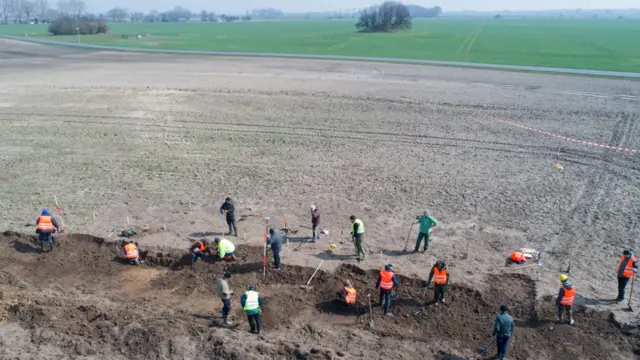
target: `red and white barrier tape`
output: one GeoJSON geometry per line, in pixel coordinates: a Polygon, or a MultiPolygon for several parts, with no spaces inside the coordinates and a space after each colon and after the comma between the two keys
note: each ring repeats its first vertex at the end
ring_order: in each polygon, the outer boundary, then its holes
{"type": "Polygon", "coordinates": [[[625,151],[631,153],[639,153],[640,150],[623,147],[614,146],[583,140],[577,139],[556,134],[534,128],[498,119],[493,119],[499,122],[531,131],[534,131],[542,134],[561,139],[567,141],[576,143],[580,143],[591,146],[603,148],[620,151],[625,151]]]}
{"type": "MultiPolygon", "coordinates": [[[[522,125],[493,117],[490,117],[491,120],[513,126],[557,138],[570,142],[579,143],[591,146],[632,153],[640,153],[640,150],[625,147],[621,147],[598,143],[590,141],[582,140],[564,136],[522,125]]],[[[398,101],[399,100],[407,102],[420,104],[421,102],[402,97],[398,97],[398,101]]],[[[444,106],[438,105],[432,105],[433,109],[444,108],[444,106]]]]}

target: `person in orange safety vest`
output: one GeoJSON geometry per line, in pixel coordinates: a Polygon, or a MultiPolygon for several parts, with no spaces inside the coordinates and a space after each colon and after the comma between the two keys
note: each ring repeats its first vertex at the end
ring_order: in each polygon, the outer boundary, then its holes
{"type": "Polygon", "coordinates": [[[209,242],[205,237],[200,240],[195,242],[189,249],[191,255],[192,261],[191,265],[193,273],[195,270],[195,264],[198,259],[203,259],[206,254],[211,255],[212,251],[209,247],[209,242]]]}
{"type": "Polygon", "coordinates": [[[440,303],[445,304],[445,298],[446,290],[448,283],[449,279],[449,275],[447,269],[447,263],[444,261],[437,261],[431,270],[427,283],[427,287],[433,279],[435,285],[434,288],[434,302],[437,306],[440,303]]]}
{"type": "Polygon", "coordinates": [[[575,298],[575,290],[572,286],[571,282],[568,280],[568,276],[564,274],[559,274],[558,280],[562,281],[558,296],[556,300],[556,304],[558,308],[558,318],[557,320],[560,324],[563,320],[564,314],[566,312],[568,316],[568,325],[574,325],[574,320],[572,316],[572,306],[574,302],[575,298]]]}
{"type": "Polygon", "coordinates": [[[389,312],[390,304],[391,300],[391,296],[393,288],[397,288],[399,284],[393,271],[392,270],[392,266],[393,265],[389,264],[385,266],[384,270],[381,271],[377,280],[376,287],[380,289],[380,305],[384,310],[384,314],[387,316],[393,316],[393,314],[389,312]]]}
{"type": "Polygon", "coordinates": [[[343,283],[344,285],[340,292],[340,297],[343,302],[349,306],[355,305],[356,303],[356,290],[353,286],[350,280],[345,280],[343,283]]]}
{"type": "Polygon", "coordinates": [[[618,295],[615,302],[623,302],[625,295],[625,289],[629,281],[634,278],[638,270],[638,263],[631,250],[624,250],[619,262],[617,273],[618,285],[618,295]]]}
{"type": "Polygon", "coordinates": [[[43,252],[45,252],[44,244],[48,243],[50,247],[50,251],[54,251],[54,244],[52,234],[56,232],[56,231],[60,232],[61,230],[55,218],[51,216],[51,215],[47,209],[43,209],[41,214],[37,220],[36,225],[36,233],[38,233],[41,250],[43,252]]]}
{"type": "Polygon", "coordinates": [[[129,240],[128,242],[124,241],[122,246],[125,259],[131,264],[140,265],[139,248],[138,250],[137,244],[135,244],[133,240],[129,240]]]}

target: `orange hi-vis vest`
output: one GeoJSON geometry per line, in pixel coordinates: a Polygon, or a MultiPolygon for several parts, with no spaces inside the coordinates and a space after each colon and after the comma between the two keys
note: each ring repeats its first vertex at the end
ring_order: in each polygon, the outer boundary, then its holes
{"type": "Polygon", "coordinates": [[[345,286],[344,289],[346,293],[345,300],[346,303],[349,304],[355,304],[356,302],[356,292],[355,288],[345,286]]]}
{"type": "Polygon", "coordinates": [[[510,258],[515,262],[519,262],[526,261],[526,258],[523,252],[519,251],[514,251],[513,253],[512,251],[510,258]]]}
{"type": "Polygon", "coordinates": [[[194,249],[194,253],[196,252],[203,251],[207,248],[205,244],[201,241],[198,241],[197,244],[199,246],[194,249]]]}
{"type": "Polygon", "coordinates": [[[127,259],[135,259],[139,257],[139,255],[138,250],[136,245],[132,243],[128,243],[124,245],[125,255],[127,259]]]}
{"type": "Polygon", "coordinates": [[[392,289],[394,284],[392,279],[394,274],[393,272],[382,270],[380,273],[381,280],[380,283],[380,288],[385,290],[389,290],[392,289]]]}
{"type": "MultiPolygon", "coordinates": [[[[633,267],[633,263],[636,261],[635,257],[631,256],[626,263],[623,271],[622,276],[625,277],[629,278],[633,277],[635,272],[633,267]]],[[[620,260],[618,271],[620,270],[620,266],[622,266],[624,261],[625,261],[625,257],[623,255],[620,260]]]]}
{"type": "Polygon", "coordinates": [[[564,289],[564,297],[561,299],[560,304],[562,305],[569,306],[573,304],[575,296],[575,289],[567,289],[563,284],[562,288],[564,289]]]}
{"type": "Polygon", "coordinates": [[[54,225],[53,226],[52,217],[50,216],[40,216],[38,219],[37,226],[37,230],[42,231],[50,232],[54,232],[56,229],[54,225]]]}
{"type": "Polygon", "coordinates": [[[440,270],[436,267],[434,267],[434,283],[440,285],[446,284],[447,282],[447,270],[445,269],[440,270]]]}

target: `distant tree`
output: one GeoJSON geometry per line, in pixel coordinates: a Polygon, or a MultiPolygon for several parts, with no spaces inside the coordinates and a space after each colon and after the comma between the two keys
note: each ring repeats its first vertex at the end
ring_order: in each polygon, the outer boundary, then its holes
{"type": "Polygon", "coordinates": [[[22,4],[22,12],[26,19],[26,21],[28,24],[32,17],[35,13],[36,5],[33,1],[23,1],[22,4]]]}
{"type": "Polygon", "coordinates": [[[158,11],[154,10],[152,10],[145,16],[143,21],[152,23],[160,21],[158,13],[158,11]]]}
{"type": "Polygon", "coordinates": [[[213,12],[209,12],[208,15],[208,21],[212,22],[216,22],[217,20],[216,14],[213,12]]]}
{"type": "Polygon", "coordinates": [[[80,18],[86,11],[87,7],[85,1],[81,0],[62,0],[57,2],[57,6],[59,11],[62,16],[66,16],[71,18],[76,19],[80,18]]]}
{"type": "Polygon", "coordinates": [[[131,14],[131,22],[140,22],[144,20],[145,16],[145,14],[141,12],[135,12],[131,14]]]}
{"type": "Polygon", "coordinates": [[[406,6],[410,13],[412,18],[434,18],[439,17],[442,13],[442,8],[439,6],[435,6],[431,8],[427,8],[417,5],[406,5],[406,6]]]}
{"type": "Polygon", "coordinates": [[[494,17],[494,19],[501,19],[502,17],[502,15],[500,14],[496,14],[494,17]]]}
{"type": "Polygon", "coordinates": [[[242,17],[241,20],[244,21],[251,21],[251,19],[252,19],[250,15],[246,15],[242,17]]]}
{"type": "Polygon", "coordinates": [[[359,20],[355,26],[359,31],[374,32],[388,32],[402,30],[408,30],[412,28],[412,21],[411,16],[406,6],[398,2],[388,1],[378,6],[374,6],[361,10],[359,20]]]}
{"type": "Polygon", "coordinates": [[[160,16],[160,20],[163,22],[172,22],[187,21],[191,18],[192,12],[189,10],[180,6],[176,6],[173,10],[161,13],[160,16]]]}
{"type": "Polygon", "coordinates": [[[204,22],[209,21],[208,14],[209,13],[205,10],[202,10],[199,15],[200,19],[204,22]]]}
{"type": "Polygon", "coordinates": [[[108,17],[114,22],[123,22],[126,18],[128,14],[128,10],[120,7],[116,7],[111,9],[107,12],[108,17]]]}
{"type": "Polygon", "coordinates": [[[35,0],[34,3],[34,12],[35,16],[41,20],[45,19],[46,18],[45,13],[46,15],[47,10],[49,10],[49,4],[47,0],[35,0]]]}

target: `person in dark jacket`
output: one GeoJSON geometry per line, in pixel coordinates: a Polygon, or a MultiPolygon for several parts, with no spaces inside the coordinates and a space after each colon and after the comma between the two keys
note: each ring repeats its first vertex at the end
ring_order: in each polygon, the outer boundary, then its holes
{"type": "Polygon", "coordinates": [[[252,285],[248,287],[248,291],[244,293],[241,297],[241,304],[248,318],[251,327],[250,332],[253,333],[257,333],[258,335],[262,335],[261,324],[261,308],[263,305],[263,301],[258,292],[255,291],[255,287],[252,285]]]}
{"type": "Polygon", "coordinates": [[[312,242],[315,242],[314,243],[319,240],[320,228],[320,214],[319,209],[315,206],[317,205],[311,205],[311,210],[312,232],[312,242]]]}
{"type": "Polygon", "coordinates": [[[633,279],[638,270],[638,263],[631,250],[624,250],[619,262],[617,273],[618,285],[618,295],[615,302],[623,302],[625,295],[625,289],[630,279],[633,279]]]}
{"type": "Polygon", "coordinates": [[[226,221],[229,228],[229,235],[233,234],[234,236],[238,236],[236,219],[235,216],[235,206],[231,199],[232,198],[227,197],[223,203],[220,208],[220,213],[226,215],[226,221]]]}
{"type": "Polygon", "coordinates": [[[282,248],[283,239],[280,233],[275,231],[273,228],[269,228],[269,236],[267,239],[267,244],[270,245],[274,258],[274,269],[280,269],[280,258],[279,254],[282,248]]]}
{"type": "Polygon", "coordinates": [[[572,316],[572,306],[574,302],[575,296],[575,290],[572,286],[571,282],[568,280],[568,276],[564,274],[560,274],[558,277],[562,284],[561,285],[558,296],[556,300],[556,304],[558,309],[558,317],[557,322],[562,323],[564,316],[565,311],[568,316],[568,324],[573,325],[575,324],[574,320],[572,316]]]}
{"type": "Polygon", "coordinates": [[[43,209],[39,217],[36,222],[36,233],[38,233],[41,250],[43,252],[45,251],[44,244],[48,243],[50,247],[50,251],[54,251],[54,246],[52,234],[56,232],[56,231],[60,232],[61,230],[55,218],[51,216],[51,215],[47,209],[43,209]]]}
{"type": "Polygon", "coordinates": [[[395,274],[392,269],[392,265],[388,264],[380,273],[376,285],[376,289],[380,288],[380,305],[384,310],[384,314],[387,316],[393,316],[393,314],[389,311],[391,299],[391,296],[393,289],[398,287],[399,283],[396,278],[395,274]]]}
{"type": "Polygon", "coordinates": [[[445,304],[445,299],[446,289],[448,284],[449,276],[447,269],[447,263],[444,261],[437,261],[435,265],[431,269],[427,283],[428,286],[434,279],[434,302],[437,306],[440,303],[445,304]]]}
{"type": "Polygon", "coordinates": [[[514,328],[514,323],[513,319],[509,314],[509,310],[507,305],[500,305],[500,314],[496,317],[493,330],[492,335],[496,337],[497,355],[492,358],[497,359],[504,360],[507,352],[507,349],[510,338],[510,335],[514,328]]]}

